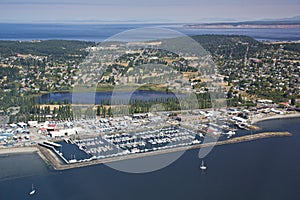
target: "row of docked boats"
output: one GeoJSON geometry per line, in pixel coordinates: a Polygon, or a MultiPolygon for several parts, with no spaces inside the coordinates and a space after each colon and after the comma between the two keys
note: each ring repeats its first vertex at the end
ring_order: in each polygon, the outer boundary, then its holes
{"type": "Polygon", "coordinates": [[[93,157],[100,158],[104,158],[113,156],[130,154],[135,153],[139,153],[164,149],[177,147],[184,146],[201,143],[201,137],[195,140],[195,133],[187,129],[179,127],[169,127],[156,130],[152,130],[144,131],[136,133],[123,133],[107,135],[100,136],[96,138],[76,141],[77,146],[78,145],[79,149],[84,151],[89,154],[93,157]]]}

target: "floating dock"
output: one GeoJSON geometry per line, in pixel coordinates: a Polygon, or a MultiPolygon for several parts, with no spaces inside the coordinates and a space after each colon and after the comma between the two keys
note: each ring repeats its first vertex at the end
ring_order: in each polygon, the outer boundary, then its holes
{"type": "Polygon", "coordinates": [[[47,141],[46,141],[42,143],[52,146],[56,148],[60,148],[63,146],[61,145],[53,142],[47,141]]]}

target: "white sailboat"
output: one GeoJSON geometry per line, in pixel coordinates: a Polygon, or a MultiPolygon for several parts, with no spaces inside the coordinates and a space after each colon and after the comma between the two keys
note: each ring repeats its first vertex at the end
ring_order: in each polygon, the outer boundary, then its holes
{"type": "Polygon", "coordinates": [[[207,168],[204,163],[204,161],[203,159],[200,167],[201,170],[206,170],[207,168]]]}
{"type": "Polygon", "coordinates": [[[34,185],[32,183],[32,188],[29,194],[30,195],[34,195],[36,192],[35,188],[34,190],[34,185]]]}

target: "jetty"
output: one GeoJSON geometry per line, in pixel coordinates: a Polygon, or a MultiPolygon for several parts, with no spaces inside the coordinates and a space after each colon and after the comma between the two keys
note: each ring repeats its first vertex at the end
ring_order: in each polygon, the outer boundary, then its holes
{"type": "Polygon", "coordinates": [[[44,141],[43,143],[47,145],[52,146],[58,148],[62,147],[62,145],[52,142],[48,141],[44,141]]]}

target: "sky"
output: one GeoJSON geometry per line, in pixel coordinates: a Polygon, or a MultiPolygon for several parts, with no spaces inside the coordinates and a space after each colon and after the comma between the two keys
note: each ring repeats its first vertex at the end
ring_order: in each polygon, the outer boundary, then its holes
{"type": "Polygon", "coordinates": [[[291,17],[300,15],[300,0],[0,0],[0,22],[24,22],[28,23],[51,22],[63,22],[61,23],[75,22],[81,23],[94,22],[159,22],[163,23],[168,22],[195,22],[226,21],[241,21],[263,19],[273,19],[291,17]]]}

